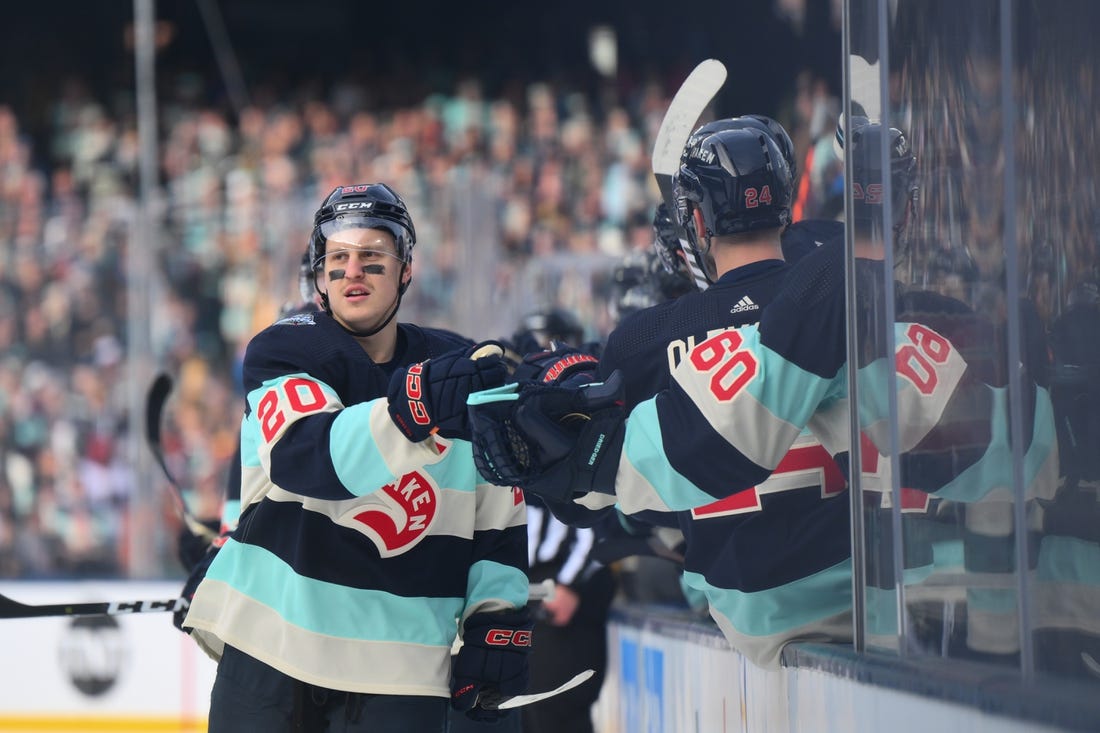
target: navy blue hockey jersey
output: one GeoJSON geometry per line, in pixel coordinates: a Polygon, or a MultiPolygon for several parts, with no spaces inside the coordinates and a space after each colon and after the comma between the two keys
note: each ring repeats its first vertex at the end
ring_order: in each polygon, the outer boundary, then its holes
{"type": "MultiPolygon", "coordinates": [[[[839,244],[821,246],[793,268],[778,296],[763,310],[759,324],[723,330],[698,343],[674,369],[668,390],[638,405],[631,413],[615,489],[623,512],[697,510],[774,481],[789,450],[807,425],[829,454],[845,456],[850,436],[843,250],[839,244]]],[[[1011,453],[1007,430],[1007,389],[989,382],[988,366],[975,341],[965,337],[974,322],[928,294],[902,293],[896,300],[897,321],[881,325],[884,278],[880,263],[866,261],[857,270],[857,293],[872,300],[857,304],[859,417],[864,435],[880,456],[898,454],[901,485],[965,503],[1011,501],[1011,453]],[[897,443],[892,443],[889,401],[891,390],[898,408],[897,443]],[[893,334],[893,353],[887,351],[886,328],[893,334]],[[960,341],[958,347],[942,331],[960,341]]],[[[839,588],[842,565],[815,571],[811,566],[816,528],[796,528],[787,536],[804,550],[790,553],[804,568],[790,567],[788,579],[754,598],[743,594],[727,611],[736,646],[754,658],[767,660],[778,634],[797,625],[826,587],[839,588]]],[[[1034,384],[1024,469],[1029,496],[1049,497],[1058,471],[1049,400],[1043,388],[1034,384]]],[[[883,493],[890,488],[889,461],[879,461],[878,477],[883,493]]],[[[842,524],[835,531],[848,541],[842,524]]]]}
{"type": "Polygon", "coordinates": [[[468,442],[434,437],[412,444],[391,422],[385,397],[391,372],[406,365],[471,345],[469,341],[449,332],[400,324],[396,358],[387,365],[374,364],[357,342],[325,312],[283,319],[251,340],[243,364],[248,406],[241,428],[242,464],[241,516],[235,532],[218,554],[197,591],[185,623],[195,629],[193,636],[213,656],[227,643],[300,680],[325,687],[358,692],[449,697],[449,662],[460,620],[474,612],[523,606],[527,601],[525,506],[520,492],[485,484],[476,471],[468,442]]]}
{"type": "MultiPolygon", "coordinates": [[[[706,597],[711,614],[733,647],[759,665],[776,665],[782,645],[796,638],[841,638],[850,634],[851,579],[846,478],[821,444],[806,430],[771,474],[759,483],[706,504],[675,513],[676,522],[685,539],[683,582],[706,597]],[[817,577],[813,604],[775,604],[776,595],[787,591],[787,586],[809,574],[817,577]]],[[[623,376],[628,409],[670,387],[670,374],[699,344],[729,328],[755,323],[782,287],[791,266],[779,260],[767,260],[728,271],[703,293],[692,293],[631,315],[611,333],[599,364],[602,378],[618,368],[623,376]]],[[[641,512],[641,519],[665,525],[659,512],[641,512]]],[[[692,450],[692,434],[680,434],[675,441],[692,450]]]]}

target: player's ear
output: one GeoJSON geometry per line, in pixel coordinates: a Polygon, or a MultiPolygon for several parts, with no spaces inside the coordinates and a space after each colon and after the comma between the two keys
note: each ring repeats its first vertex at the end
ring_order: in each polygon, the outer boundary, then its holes
{"type": "Polygon", "coordinates": [[[408,261],[403,264],[400,279],[399,291],[402,295],[407,290],[412,278],[412,262],[408,261]]]}

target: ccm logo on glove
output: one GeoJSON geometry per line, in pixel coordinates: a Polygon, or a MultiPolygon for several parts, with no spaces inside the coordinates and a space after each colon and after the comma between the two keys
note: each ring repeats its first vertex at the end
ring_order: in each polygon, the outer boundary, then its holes
{"type": "Polygon", "coordinates": [[[431,419],[424,404],[421,400],[422,396],[422,387],[421,376],[423,372],[423,363],[415,363],[408,368],[405,379],[409,410],[412,418],[418,425],[431,425],[431,419]]]}
{"type": "Polygon", "coordinates": [[[532,642],[532,631],[525,629],[491,629],[486,633],[485,640],[486,644],[494,646],[507,646],[530,647],[532,642]]]}

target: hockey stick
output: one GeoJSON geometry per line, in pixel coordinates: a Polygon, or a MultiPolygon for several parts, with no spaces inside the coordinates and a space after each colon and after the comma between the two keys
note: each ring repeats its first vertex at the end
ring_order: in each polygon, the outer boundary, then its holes
{"type": "MultiPolygon", "coordinates": [[[[695,67],[682,84],[674,96],[658,130],[652,155],[652,170],[663,199],[667,207],[683,249],[687,244],[687,236],[680,224],[672,188],[672,177],[677,172],[681,155],[697,121],[725,81],[727,73],[723,64],[715,59],[707,59],[695,67]]],[[[687,260],[697,287],[701,292],[709,286],[708,280],[693,257],[688,256],[687,260]]]]}
{"type": "Polygon", "coordinates": [[[534,693],[501,698],[491,695],[477,701],[477,706],[487,709],[498,709],[502,710],[520,707],[544,700],[562,693],[574,688],[586,681],[594,675],[594,669],[586,669],[556,688],[540,693],[534,693]]]}
{"type": "Polygon", "coordinates": [[[155,612],[173,612],[186,609],[189,605],[188,600],[183,598],[160,600],[119,601],[35,605],[23,604],[0,593],[0,619],[8,619],[59,616],[107,616],[155,612]]]}
{"type": "Polygon", "coordinates": [[[548,578],[539,583],[529,583],[529,594],[528,598],[529,602],[547,601],[553,599],[556,591],[556,584],[552,578],[548,578]]]}
{"type": "Polygon", "coordinates": [[[161,426],[163,411],[173,385],[173,380],[167,373],[161,372],[154,379],[147,393],[146,404],[146,437],[149,448],[170,485],[176,500],[177,510],[191,533],[206,541],[211,542],[217,538],[217,533],[205,525],[191,514],[184,500],[182,487],[172,474],[165,460],[161,438],[161,426]]]}

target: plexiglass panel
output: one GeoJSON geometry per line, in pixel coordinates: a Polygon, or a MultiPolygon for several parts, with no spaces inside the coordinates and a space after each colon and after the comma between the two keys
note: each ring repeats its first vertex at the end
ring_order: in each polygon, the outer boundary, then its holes
{"type": "Polygon", "coordinates": [[[859,367],[860,487],[865,565],[863,628],[866,648],[903,655],[970,659],[1016,668],[1026,677],[1053,674],[1100,681],[1100,258],[1098,254],[1100,142],[1095,29],[1100,27],[1100,4],[1084,0],[1016,1],[850,0],[847,7],[850,108],[842,132],[849,185],[849,272],[855,285],[853,354],[859,367]]]}

